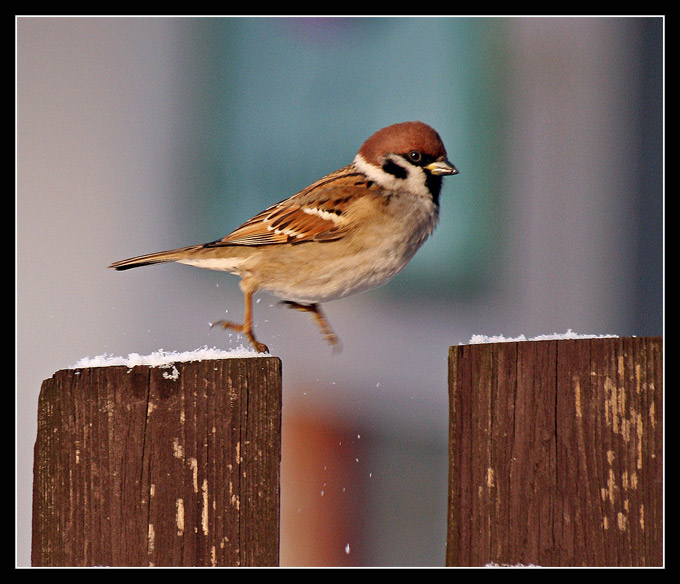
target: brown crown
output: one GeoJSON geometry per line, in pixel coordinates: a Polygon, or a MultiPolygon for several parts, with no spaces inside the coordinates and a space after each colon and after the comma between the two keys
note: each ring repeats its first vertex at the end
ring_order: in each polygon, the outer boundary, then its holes
{"type": "Polygon", "coordinates": [[[387,154],[404,154],[412,150],[417,150],[424,154],[437,158],[441,156],[446,158],[446,150],[438,133],[431,127],[423,122],[411,121],[391,125],[378,131],[368,138],[360,148],[359,153],[367,162],[380,166],[382,158],[387,154]]]}

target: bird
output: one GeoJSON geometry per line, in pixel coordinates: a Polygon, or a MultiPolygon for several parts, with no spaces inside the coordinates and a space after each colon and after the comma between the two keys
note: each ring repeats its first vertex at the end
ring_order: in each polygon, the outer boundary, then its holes
{"type": "Polygon", "coordinates": [[[440,135],[428,124],[418,121],[408,121],[390,125],[375,132],[362,144],[351,163],[317,180],[294,195],[265,209],[222,238],[206,243],[142,255],[112,263],[109,267],[118,270],[166,262],[175,262],[196,267],[229,272],[241,278],[239,285],[245,300],[243,323],[219,320],[210,325],[242,333],[258,353],[269,353],[268,347],[256,339],[253,330],[253,294],[262,290],[280,298],[286,306],[312,315],[328,344],[338,346],[339,342],[321,308],[320,304],[384,285],[403,269],[432,233],[438,221],[442,177],[460,173],[449,160],[440,135]]]}

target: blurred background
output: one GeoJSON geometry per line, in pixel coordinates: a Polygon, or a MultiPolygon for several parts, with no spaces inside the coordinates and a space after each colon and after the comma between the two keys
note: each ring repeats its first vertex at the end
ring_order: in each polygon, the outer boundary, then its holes
{"type": "Polygon", "coordinates": [[[266,206],[290,196],[319,177],[349,163],[365,138],[391,123],[419,119],[437,128],[460,175],[444,179],[439,227],[406,269],[385,287],[323,306],[344,348],[334,355],[308,316],[278,307],[275,299],[262,293],[255,306],[256,334],[283,362],[284,388],[281,523],[282,566],[443,566],[445,557],[447,473],[447,347],[469,341],[473,334],[527,336],[567,331],[592,334],[655,335],[663,334],[663,18],[18,18],[16,22],[16,311],[17,565],[30,565],[32,458],[40,381],[86,356],[238,347],[243,339],[208,327],[214,319],[242,317],[242,297],[235,276],[178,265],[163,265],[120,273],[105,268],[116,259],[220,238],[266,206]]]}

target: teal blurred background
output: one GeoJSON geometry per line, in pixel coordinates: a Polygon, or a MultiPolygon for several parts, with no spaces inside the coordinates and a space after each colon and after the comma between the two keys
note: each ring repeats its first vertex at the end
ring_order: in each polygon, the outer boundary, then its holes
{"type": "Polygon", "coordinates": [[[570,330],[591,334],[654,335],[663,334],[663,18],[17,18],[16,348],[17,390],[17,565],[29,565],[32,462],[40,381],[85,356],[238,346],[242,340],[207,327],[227,311],[238,321],[243,309],[236,277],[172,264],[119,274],[105,268],[110,262],[134,255],[218,239],[268,205],[288,197],[321,176],[348,163],[369,134],[391,123],[419,119],[437,128],[460,175],[444,180],[439,227],[407,268],[386,287],[324,306],[344,350],[334,356],[308,317],[279,307],[264,293],[255,308],[257,335],[284,363],[281,565],[442,566],[445,552],[447,452],[446,358],[448,345],[467,342],[473,334],[535,335],[570,330]]]}

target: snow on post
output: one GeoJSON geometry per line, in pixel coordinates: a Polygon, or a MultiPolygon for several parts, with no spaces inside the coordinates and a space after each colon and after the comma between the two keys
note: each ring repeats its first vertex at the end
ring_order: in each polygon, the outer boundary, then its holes
{"type": "Polygon", "coordinates": [[[574,334],[527,341],[473,337],[473,343],[449,348],[449,502],[446,564],[450,566],[520,565],[551,566],[663,566],[663,416],[662,337],[579,337],[574,334]]]}
{"type": "Polygon", "coordinates": [[[281,364],[278,358],[253,355],[229,358],[206,351],[198,354],[156,354],[147,357],[97,358],[80,362],[73,368],[59,371],[42,383],[38,408],[38,426],[34,464],[32,564],[38,566],[278,566],[279,540],[279,493],[281,445],[281,364]]]}

